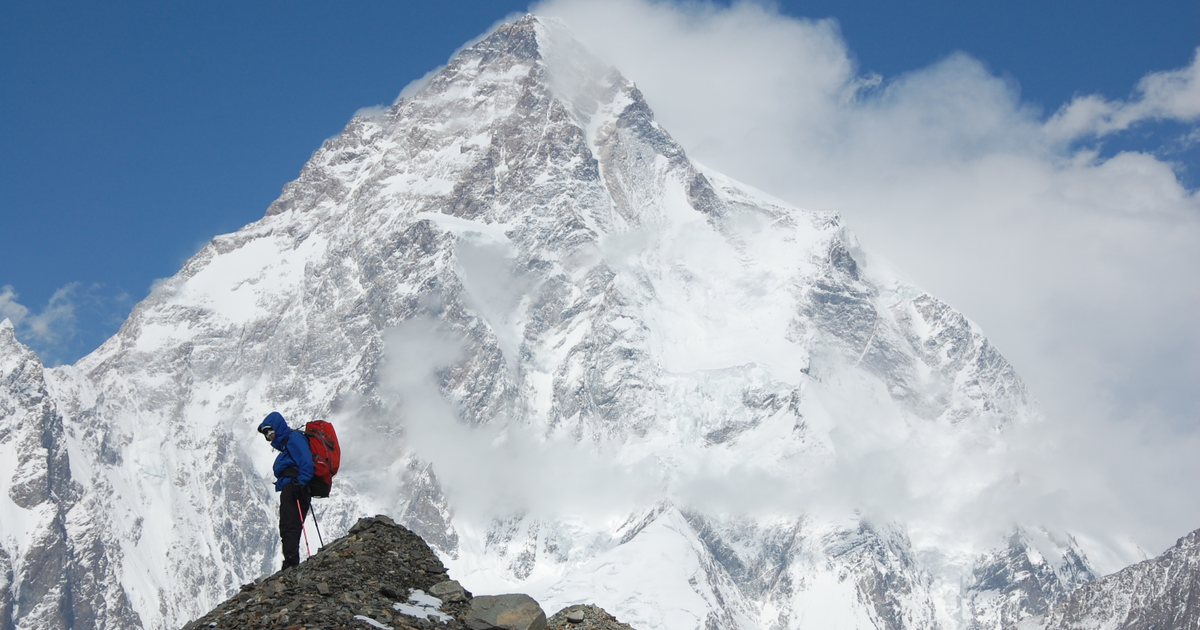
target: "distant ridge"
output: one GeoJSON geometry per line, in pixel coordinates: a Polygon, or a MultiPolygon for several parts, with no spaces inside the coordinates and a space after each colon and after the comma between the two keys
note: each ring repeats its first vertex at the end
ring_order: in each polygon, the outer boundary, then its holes
{"type": "Polygon", "coordinates": [[[1177,544],[1159,556],[1131,566],[1079,588],[1055,604],[1048,614],[1019,624],[1017,630],[1200,630],[1200,529],[1178,540],[1177,544]]]}

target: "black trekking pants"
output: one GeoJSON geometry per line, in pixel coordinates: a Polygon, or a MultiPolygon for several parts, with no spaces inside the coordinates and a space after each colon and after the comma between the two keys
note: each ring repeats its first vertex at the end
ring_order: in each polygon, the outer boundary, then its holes
{"type": "Polygon", "coordinates": [[[300,561],[299,544],[302,533],[303,522],[311,507],[311,497],[307,487],[294,483],[285,486],[280,493],[279,528],[284,558],[283,569],[298,565],[300,561]]]}

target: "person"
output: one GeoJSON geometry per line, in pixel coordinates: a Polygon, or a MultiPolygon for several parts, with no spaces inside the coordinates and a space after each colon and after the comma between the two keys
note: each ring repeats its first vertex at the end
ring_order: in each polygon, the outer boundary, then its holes
{"type": "Polygon", "coordinates": [[[311,494],[308,489],[308,483],[312,480],[314,473],[313,461],[307,438],[302,432],[291,429],[282,415],[273,411],[259,425],[258,430],[272,446],[279,451],[273,466],[273,472],[276,478],[275,489],[280,495],[279,528],[284,558],[282,569],[299,565],[299,544],[304,520],[311,508],[311,494]]]}

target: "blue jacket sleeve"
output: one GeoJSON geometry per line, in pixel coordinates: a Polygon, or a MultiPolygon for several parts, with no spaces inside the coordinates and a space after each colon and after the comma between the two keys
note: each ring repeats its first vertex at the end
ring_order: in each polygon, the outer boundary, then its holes
{"type": "Polygon", "coordinates": [[[296,464],[299,471],[296,481],[302,485],[307,485],[314,476],[314,469],[311,451],[308,445],[308,438],[300,431],[293,431],[289,436],[287,447],[288,454],[296,464]]]}

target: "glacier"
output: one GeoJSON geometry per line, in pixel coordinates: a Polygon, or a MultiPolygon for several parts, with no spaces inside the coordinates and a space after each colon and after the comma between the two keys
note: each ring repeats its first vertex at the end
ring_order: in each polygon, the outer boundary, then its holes
{"type": "Polygon", "coordinates": [[[214,239],[136,307],[117,334],[74,365],[46,369],[0,324],[0,454],[17,464],[0,500],[0,626],[9,627],[178,628],[279,563],[269,452],[253,428],[272,409],[296,424],[326,418],[336,425],[346,454],[332,498],[315,503],[326,537],[340,535],[363,514],[387,513],[425,538],[470,591],[530,593],[548,609],[595,602],[640,629],[1000,629],[1046,614],[1057,600],[1098,576],[1073,536],[1032,523],[1002,523],[988,540],[954,535],[953,511],[974,509],[1017,475],[1005,466],[954,467],[967,460],[1002,461],[1009,430],[1042,420],[1017,372],[971,321],[862,248],[834,213],[800,209],[695,163],[658,123],[638,87],[576,43],[564,23],[531,15],[500,25],[386,109],[365,112],[324,143],[258,222],[214,239]]]}

